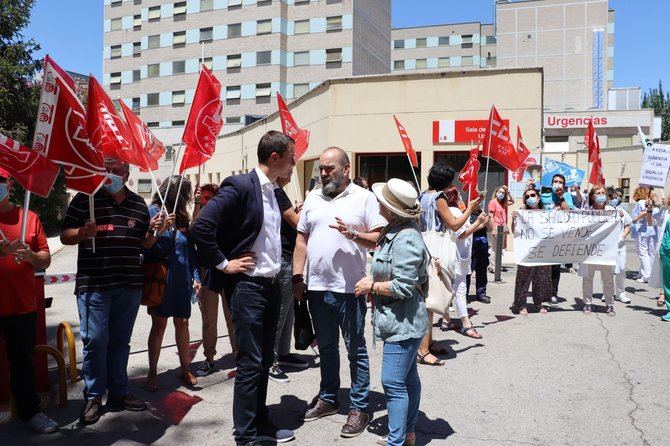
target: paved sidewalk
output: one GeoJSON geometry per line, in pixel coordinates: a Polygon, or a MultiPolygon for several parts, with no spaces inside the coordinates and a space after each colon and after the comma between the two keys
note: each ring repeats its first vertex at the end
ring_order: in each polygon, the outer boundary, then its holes
{"type": "MultiPolygon", "coordinates": [[[[532,313],[527,317],[515,316],[509,310],[512,301],[515,267],[503,274],[503,283],[488,286],[493,303],[488,306],[477,302],[470,304],[473,321],[484,338],[476,340],[434,329],[435,338],[449,350],[446,367],[419,366],[422,385],[421,413],[417,427],[418,445],[651,445],[669,444],[670,426],[666,421],[670,410],[670,345],[667,341],[670,326],[658,317],[665,312],[655,307],[656,292],[630,279],[626,283],[632,303],[626,306],[616,302],[617,317],[609,318],[604,313],[604,304],[594,299],[595,313],[587,317],[580,312],[581,280],[577,275],[565,273],[561,277],[560,302],[548,315],[532,313]]],[[[70,387],[70,406],[59,410],[51,400],[46,412],[64,426],[58,433],[47,436],[33,435],[17,424],[0,424],[0,445],[106,445],[110,444],[207,445],[232,445],[232,391],[234,380],[228,377],[233,363],[222,317],[219,322],[220,371],[200,380],[196,390],[180,386],[173,329],[168,329],[160,362],[160,391],[152,394],[142,390],[143,378],[147,370],[146,342],[151,320],[142,308],[134,331],[129,370],[134,394],[149,401],[152,410],[141,413],[107,413],[96,426],[82,427],[76,423],[82,403],[81,382],[70,387]]],[[[268,399],[273,419],[280,425],[297,430],[294,445],[370,445],[385,432],[387,421],[384,393],[380,383],[381,343],[375,352],[369,344],[372,377],[371,408],[374,418],[367,432],[354,439],[339,438],[339,431],[347,416],[349,379],[347,359],[341,343],[341,374],[340,415],[304,424],[297,419],[319,389],[318,357],[306,356],[314,365],[305,371],[289,370],[290,384],[270,383],[268,399]]],[[[54,306],[48,310],[48,329],[52,340],[59,320],[68,320],[76,330],[78,321],[71,283],[47,287],[47,296],[54,296],[54,306]]],[[[66,246],[55,258],[49,274],[73,272],[76,250],[66,246]]],[[[199,310],[194,306],[191,324],[195,361],[201,361],[199,310]]],[[[636,268],[637,258],[629,246],[629,268],[636,268]]],[[[81,344],[76,344],[81,361],[81,344]]]]}

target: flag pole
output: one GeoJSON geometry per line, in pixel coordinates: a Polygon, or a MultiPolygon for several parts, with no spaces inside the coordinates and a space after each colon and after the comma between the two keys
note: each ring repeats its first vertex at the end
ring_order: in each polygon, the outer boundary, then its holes
{"type": "Polygon", "coordinates": [[[482,201],[482,208],[485,208],[486,198],[486,194],[488,190],[487,187],[489,168],[490,158],[491,146],[490,148],[492,129],[492,115],[493,109],[495,106],[493,103],[489,118],[488,133],[488,140],[487,144],[488,150],[487,162],[485,172],[484,194],[484,197],[482,201]]]}
{"type": "Polygon", "coordinates": [[[23,212],[21,226],[20,237],[21,243],[25,243],[26,232],[27,228],[27,223],[29,212],[29,206],[31,194],[30,190],[25,189],[24,201],[23,212]]]}
{"type": "Polygon", "coordinates": [[[0,237],[1,237],[3,241],[7,241],[7,239],[3,231],[0,228],[0,237]]]}
{"type": "Polygon", "coordinates": [[[176,213],[178,201],[179,201],[180,192],[182,187],[184,176],[184,175],[182,172],[180,175],[180,179],[174,204],[172,213],[176,213]]]}
{"type": "MultiPolygon", "coordinates": [[[[170,179],[167,184],[164,198],[165,200],[162,205],[159,214],[161,214],[165,211],[166,207],[166,200],[168,199],[170,186],[171,184],[171,179],[174,174],[174,171],[183,145],[183,141],[180,141],[176,156],[174,159],[172,168],[169,179],[170,179]]],[[[158,230],[154,230],[154,236],[158,235],[158,230]]]]}
{"type": "MultiPolygon", "coordinates": [[[[93,195],[89,195],[89,213],[90,219],[89,217],[90,222],[95,223],[94,206],[94,197],[93,195]]],[[[92,240],[92,251],[95,255],[96,251],[96,248],[95,237],[93,237],[92,240]]]]}
{"type": "Polygon", "coordinates": [[[412,172],[417,189],[417,190],[420,194],[421,190],[420,186],[415,172],[414,169],[409,153],[406,153],[407,157],[410,167],[411,172],[412,172]]]}
{"type": "Polygon", "coordinates": [[[165,205],[165,201],[160,191],[160,185],[157,181],[151,169],[149,169],[149,172],[153,182],[156,188],[156,191],[158,195],[161,202],[162,207],[163,206],[165,205]]]}

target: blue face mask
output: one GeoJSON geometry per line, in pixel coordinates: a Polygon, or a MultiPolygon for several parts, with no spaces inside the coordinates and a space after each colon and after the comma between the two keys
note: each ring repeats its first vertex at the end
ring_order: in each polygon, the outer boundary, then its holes
{"type": "Polygon", "coordinates": [[[496,195],[498,199],[499,200],[503,200],[505,197],[505,193],[503,192],[498,192],[496,195]]]}
{"type": "Polygon", "coordinates": [[[596,195],[594,200],[595,200],[596,203],[601,205],[605,203],[607,199],[608,198],[604,195],[596,195]]]}
{"type": "Polygon", "coordinates": [[[609,201],[609,205],[613,207],[617,207],[619,203],[619,202],[618,198],[614,198],[609,201]]]}
{"type": "Polygon", "coordinates": [[[552,206],[554,205],[552,197],[550,193],[542,193],[541,196],[541,200],[544,206],[552,206]]]}
{"type": "Polygon", "coordinates": [[[103,187],[104,187],[106,191],[113,194],[119,192],[124,186],[123,177],[110,173],[109,175],[108,173],[110,184],[105,183],[103,187]]]}
{"type": "Polygon", "coordinates": [[[526,199],[526,202],[527,206],[532,208],[536,207],[538,203],[538,199],[535,197],[530,197],[526,199]]]}
{"type": "Polygon", "coordinates": [[[8,185],[5,183],[0,183],[0,201],[4,201],[8,194],[8,185]]]}

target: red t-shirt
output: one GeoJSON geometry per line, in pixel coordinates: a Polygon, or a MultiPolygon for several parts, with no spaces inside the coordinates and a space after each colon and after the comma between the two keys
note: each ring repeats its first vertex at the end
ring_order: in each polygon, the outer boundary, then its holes
{"type": "MultiPolygon", "coordinates": [[[[31,264],[25,261],[18,265],[14,260],[14,256],[10,254],[0,258],[0,316],[33,313],[36,309],[34,287],[35,289],[35,269],[31,264]]],[[[29,210],[26,232],[26,242],[34,252],[49,251],[46,237],[38,216],[33,212],[29,210]]],[[[0,228],[8,240],[12,241],[20,238],[21,221],[23,213],[23,208],[14,207],[8,213],[0,213],[0,228]]]]}
{"type": "Polygon", "coordinates": [[[507,206],[502,205],[499,201],[495,199],[491,199],[488,206],[489,213],[492,214],[495,226],[505,226],[507,223],[507,206]]]}

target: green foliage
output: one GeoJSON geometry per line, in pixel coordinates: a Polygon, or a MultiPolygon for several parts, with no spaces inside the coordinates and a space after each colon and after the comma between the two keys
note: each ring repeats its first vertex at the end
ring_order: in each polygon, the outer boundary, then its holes
{"type": "MultiPolygon", "coordinates": [[[[21,32],[29,22],[31,10],[36,0],[0,0],[0,132],[27,146],[31,145],[34,131],[40,92],[40,87],[35,78],[42,68],[42,62],[33,58],[40,47],[33,39],[26,40],[21,32]]],[[[48,200],[32,194],[30,208],[38,213],[47,232],[52,234],[59,228],[67,201],[64,178],[61,172],[48,200]]],[[[14,203],[23,205],[24,189],[15,182],[11,198],[14,203]]]]}
{"type": "Polygon", "coordinates": [[[670,93],[664,92],[662,83],[659,79],[659,84],[658,88],[649,89],[649,92],[643,94],[642,107],[654,109],[654,115],[662,118],[662,131],[661,140],[666,141],[670,140],[670,93]]]}

